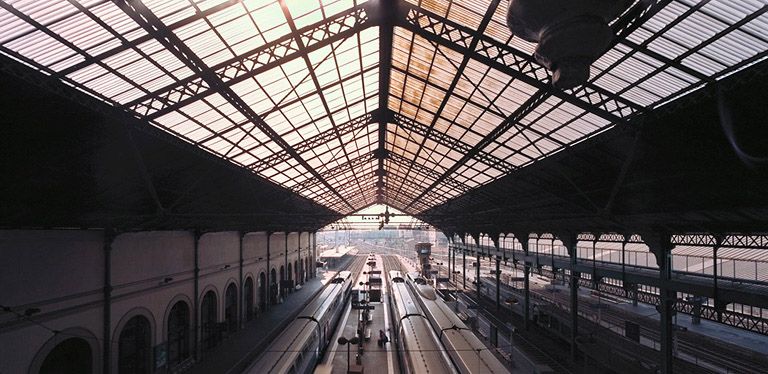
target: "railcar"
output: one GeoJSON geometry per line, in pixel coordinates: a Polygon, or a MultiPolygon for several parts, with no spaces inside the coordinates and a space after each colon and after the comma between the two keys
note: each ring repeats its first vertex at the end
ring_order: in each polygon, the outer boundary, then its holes
{"type": "Polygon", "coordinates": [[[323,356],[337,324],[345,308],[352,286],[352,277],[350,271],[341,271],[323,290],[319,295],[312,300],[286,328],[282,334],[244,371],[248,373],[259,374],[270,373],[311,373],[316,365],[323,356]]]}
{"type": "Polygon", "coordinates": [[[400,272],[396,271],[389,271],[390,285],[390,301],[395,327],[394,343],[397,347],[400,357],[401,368],[400,373],[457,373],[434,333],[428,321],[412,296],[400,272]]]}
{"type": "Polygon", "coordinates": [[[407,274],[407,283],[413,290],[417,300],[447,353],[450,357],[456,369],[461,373],[509,373],[509,369],[502,364],[464,323],[445,303],[441,298],[437,297],[435,289],[427,284],[426,280],[417,273],[412,272],[407,274]]]}

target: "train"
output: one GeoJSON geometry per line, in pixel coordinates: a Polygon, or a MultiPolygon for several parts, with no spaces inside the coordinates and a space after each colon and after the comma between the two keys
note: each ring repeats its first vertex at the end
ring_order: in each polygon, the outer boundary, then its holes
{"type": "Polygon", "coordinates": [[[464,323],[445,303],[437,294],[434,288],[426,283],[425,279],[415,272],[408,272],[407,277],[407,283],[414,292],[417,300],[434,330],[438,334],[438,338],[458,372],[465,374],[470,373],[509,373],[510,371],[477,337],[464,323]]]}
{"type": "Polygon", "coordinates": [[[255,360],[244,372],[253,374],[276,373],[311,373],[325,352],[332,337],[336,326],[343,313],[350,294],[354,280],[350,271],[340,271],[323,290],[318,296],[313,299],[283,331],[264,353],[255,360]]]}
{"type": "Polygon", "coordinates": [[[394,327],[394,343],[400,356],[400,372],[409,374],[432,373],[457,373],[434,333],[429,322],[410,293],[403,277],[399,271],[391,270],[389,274],[390,288],[390,303],[394,327]]]}

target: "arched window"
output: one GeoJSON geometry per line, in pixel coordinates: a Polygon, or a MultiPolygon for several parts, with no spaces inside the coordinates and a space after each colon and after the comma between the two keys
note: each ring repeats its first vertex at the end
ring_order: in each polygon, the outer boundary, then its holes
{"type": "Polygon", "coordinates": [[[39,374],[70,374],[93,373],[92,365],[93,355],[89,343],[85,340],[81,338],[69,338],[56,345],[48,354],[41,365],[39,374]]]}
{"type": "Polygon", "coordinates": [[[123,328],[119,336],[118,345],[118,374],[141,374],[150,372],[151,346],[151,332],[150,324],[146,317],[142,316],[135,316],[128,321],[123,328]]]}
{"type": "Polygon", "coordinates": [[[224,314],[226,328],[228,332],[233,332],[237,330],[237,312],[238,302],[237,289],[236,285],[233,283],[226,288],[225,295],[225,303],[224,314]]]}
{"type": "Polygon", "coordinates": [[[168,347],[168,366],[172,368],[188,358],[190,354],[189,346],[190,326],[190,311],[186,302],[179,301],[172,307],[168,317],[167,325],[168,347]]]}
{"type": "Polygon", "coordinates": [[[246,280],[243,289],[245,301],[245,313],[246,321],[252,320],[254,315],[254,292],[253,279],[249,277],[246,280]]]}
{"type": "Polygon", "coordinates": [[[261,272],[259,276],[259,310],[264,311],[266,306],[267,300],[267,287],[266,276],[264,272],[261,272]]]}
{"type": "Polygon", "coordinates": [[[216,294],[212,291],[208,291],[204,296],[201,305],[201,333],[202,347],[205,349],[209,349],[215,347],[218,342],[217,310],[217,299],[216,294]]]}
{"type": "Polygon", "coordinates": [[[300,283],[301,279],[300,276],[300,272],[299,265],[298,261],[294,261],[294,274],[295,274],[294,278],[296,281],[296,283],[300,283]]]}

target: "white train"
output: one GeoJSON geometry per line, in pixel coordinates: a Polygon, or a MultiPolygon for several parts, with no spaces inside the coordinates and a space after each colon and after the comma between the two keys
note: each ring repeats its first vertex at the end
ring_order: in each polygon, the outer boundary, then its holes
{"type": "Polygon", "coordinates": [[[429,323],[409,291],[400,271],[389,271],[390,285],[390,301],[393,314],[395,336],[393,341],[400,355],[401,373],[457,373],[445,352],[442,346],[438,341],[429,323]]]}
{"type": "Polygon", "coordinates": [[[434,288],[428,285],[424,279],[417,273],[412,272],[407,275],[407,281],[414,291],[416,297],[444,348],[458,371],[463,374],[472,373],[506,373],[510,372],[487,348],[453,311],[437,295],[434,288]]]}
{"type": "Polygon", "coordinates": [[[353,282],[350,271],[341,271],[325,288],[318,296],[314,298],[286,328],[283,332],[256,361],[255,361],[243,372],[256,374],[275,373],[310,373],[322,356],[333,334],[336,325],[345,307],[353,282]]]}

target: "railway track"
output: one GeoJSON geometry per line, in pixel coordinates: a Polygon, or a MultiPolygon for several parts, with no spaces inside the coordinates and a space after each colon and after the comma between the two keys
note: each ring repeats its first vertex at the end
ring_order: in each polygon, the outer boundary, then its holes
{"type": "MultiPolygon", "coordinates": [[[[683,331],[676,331],[676,347],[681,368],[684,372],[743,373],[768,373],[768,360],[763,357],[756,357],[735,346],[726,342],[713,343],[712,339],[695,333],[683,331]]],[[[614,308],[602,309],[601,316],[602,322],[616,327],[623,330],[626,320],[640,324],[640,333],[642,337],[656,343],[660,342],[660,334],[657,321],[621,311],[614,308]]],[[[562,311],[569,312],[569,307],[561,307],[570,303],[568,292],[546,292],[531,290],[532,298],[551,303],[562,311]]],[[[579,305],[595,304],[591,298],[584,296],[579,296],[579,305]]],[[[609,330],[606,326],[599,325],[602,329],[609,330]]],[[[591,318],[586,320],[596,324],[591,318]]]]}
{"type": "MultiPolygon", "coordinates": [[[[554,357],[539,347],[547,346],[551,346],[552,342],[548,339],[537,333],[529,334],[513,333],[513,342],[516,347],[526,354],[526,356],[538,365],[544,365],[549,366],[553,373],[573,373],[574,371],[562,364],[562,359],[554,357]]],[[[478,298],[476,291],[468,291],[464,293],[474,301],[477,302],[482,306],[482,313],[489,314],[489,310],[495,310],[495,303],[489,301],[486,297],[478,298]]]]}

